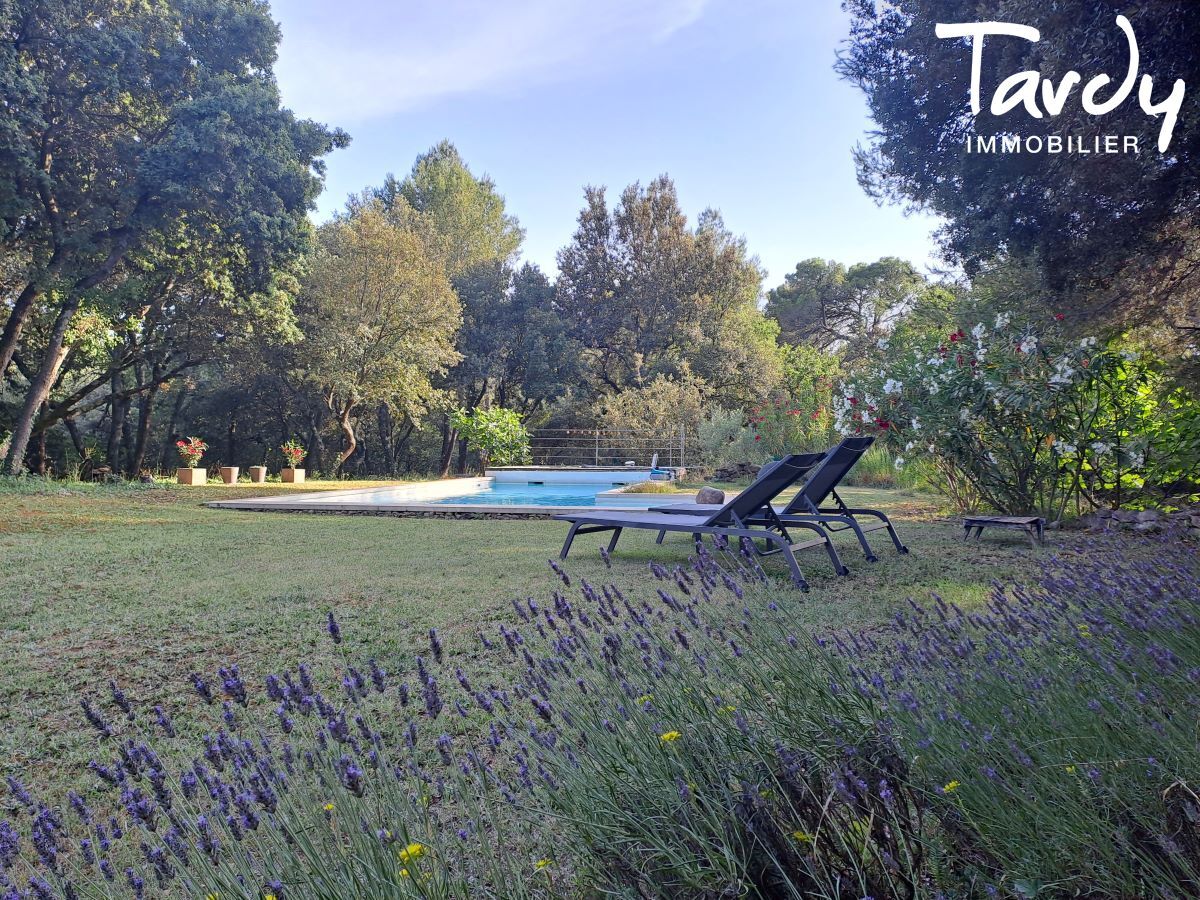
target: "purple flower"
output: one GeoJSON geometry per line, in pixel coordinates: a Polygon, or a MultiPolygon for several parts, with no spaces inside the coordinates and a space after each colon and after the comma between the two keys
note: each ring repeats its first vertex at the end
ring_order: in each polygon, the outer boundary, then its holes
{"type": "Polygon", "coordinates": [[[443,659],[443,647],[437,632],[437,628],[430,628],[428,633],[431,650],[436,663],[441,663],[443,659]]]}
{"type": "Polygon", "coordinates": [[[333,612],[329,610],[327,618],[327,630],[329,635],[335,644],[339,644],[343,641],[340,626],[335,617],[333,612]]]}

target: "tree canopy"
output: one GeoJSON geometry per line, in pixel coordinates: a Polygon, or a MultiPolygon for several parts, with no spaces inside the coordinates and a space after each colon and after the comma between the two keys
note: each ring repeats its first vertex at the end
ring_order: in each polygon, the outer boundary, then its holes
{"type": "Polygon", "coordinates": [[[857,154],[860,183],[872,196],[935,212],[946,220],[939,236],[948,255],[973,275],[1008,257],[1032,258],[1039,264],[1046,290],[1094,316],[1121,323],[1149,321],[1196,329],[1200,266],[1196,253],[1200,222],[1200,94],[1200,21],[1192,3],[1155,0],[1069,0],[1048,4],[1034,0],[994,0],[984,17],[976,0],[844,0],[852,19],[851,37],[840,58],[838,70],[865,93],[877,130],[857,154]],[[1142,79],[1151,76],[1151,102],[1162,103],[1182,78],[1188,89],[1166,152],[1157,149],[1165,119],[1144,112],[1137,92],[1102,115],[1093,117],[1080,102],[1088,80],[1106,74],[1112,81],[1096,95],[1097,102],[1109,100],[1126,78],[1130,42],[1116,21],[1119,13],[1129,18],[1136,39],[1142,79]],[[967,137],[1015,135],[1131,135],[1139,138],[1139,153],[967,153],[967,137]],[[1024,71],[1039,71],[1063,100],[1062,112],[1035,117],[1022,108],[994,115],[989,100],[1004,80],[1024,71]],[[979,55],[982,104],[977,116],[971,111],[972,44],[969,38],[942,39],[935,32],[936,23],[973,23],[983,18],[1037,27],[1041,36],[1036,43],[1014,36],[987,36],[979,55]],[[1063,81],[1072,70],[1080,77],[1063,81]]]}

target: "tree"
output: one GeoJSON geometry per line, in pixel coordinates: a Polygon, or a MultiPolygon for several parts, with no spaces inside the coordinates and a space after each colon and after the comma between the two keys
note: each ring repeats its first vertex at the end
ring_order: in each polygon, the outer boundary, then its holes
{"type": "Polygon", "coordinates": [[[356,425],[361,409],[380,403],[413,419],[420,419],[437,394],[432,378],[445,373],[459,358],[453,341],[461,320],[460,305],[440,264],[430,258],[420,237],[407,227],[394,223],[377,204],[366,204],[320,228],[319,245],[302,286],[298,307],[305,340],[296,348],[297,368],[318,389],[341,432],[344,444],[332,468],[337,471],[358,448],[356,425]]]}
{"type": "MultiPolygon", "coordinates": [[[[396,221],[405,223],[421,236],[431,257],[440,261],[446,274],[461,294],[471,293],[475,302],[466,304],[466,318],[460,338],[465,366],[450,373],[444,387],[457,395],[458,405],[470,409],[487,398],[488,382],[475,365],[476,354],[468,344],[490,342],[492,316],[485,307],[501,297],[500,285],[525,236],[516,219],[506,212],[504,199],[489,176],[474,176],[454,145],[444,140],[416,159],[410,174],[401,181],[389,174],[382,187],[370,193],[396,221]]],[[[440,471],[443,477],[449,472],[458,436],[451,424],[447,408],[442,420],[442,445],[440,471]]],[[[460,470],[466,463],[466,445],[459,446],[460,470]]],[[[491,368],[487,358],[479,360],[482,368],[491,368]]]]}
{"type": "Polygon", "coordinates": [[[1163,102],[1181,78],[1192,91],[1200,75],[1200,15],[1193,3],[1154,0],[1070,0],[1049,4],[1035,0],[998,0],[987,5],[987,18],[1037,27],[1041,38],[1035,43],[1016,37],[987,37],[981,55],[981,110],[973,116],[970,104],[972,65],[971,40],[937,38],[934,23],[972,23],[982,18],[977,0],[845,0],[853,19],[849,43],[838,64],[840,73],[864,91],[878,130],[857,155],[860,182],[871,196],[935,212],[947,221],[939,236],[949,257],[975,275],[1000,258],[1034,258],[1049,290],[1094,315],[1121,322],[1151,321],[1196,330],[1200,267],[1197,251],[1200,223],[1200,118],[1195,101],[1184,103],[1165,153],[1157,149],[1165,118],[1145,114],[1135,94],[1098,119],[1083,107],[1080,88],[1062,80],[1071,70],[1080,70],[1084,86],[1096,74],[1108,74],[1113,82],[1096,96],[1102,102],[1117,92],[1131,60],[1128,39],[1115,20],[1122,13],[1131,21],[1140,53],[1142,78],[1152,75],[1152,101],[1163,102]],[[1139,137],[1138,153],[967,153],[965,143],[970,136],[1088,136],[1101,133],[1139,137]],[[1022,109],[993,116],[989,102],[1002,80],[1026,70],[1040,71],[1066,99],[1061,113],[1035,118],[1022,109]]]}
{"type": "Polygon", "coordinates": [[[786,277],[783,284],[768,293],[766,314],[779,322],[782,340],[791,343],[806,343],[824,350],[838,349],[849,360],[860,358],[868,347],[886,336],[928,287],[926,280],[910,263],[893,257],[885,257],[873,263],[858,263],[847,269],[840,263],[815,259],[804,260],[786,277]]]}
{"type": "Polygon", "coordinates": [[[659,375],[679,377],[689,371],[734,405],[745,405],[778,375],[773,336],[757,308],[762,272],[743,241],[731,235],[715,211],[703,212],[695,229],[689,228],[670,178],[662,175],[644,189],[635,183],[624,190],[616,207],[610,212],[603,188],[588,188],[573,241],[558,253],[560,275],[556,288],[556,305],[570,324],[571,335],[584,349],[585,376],[593,392],[604,395],[647,385],[659,375]]]}
{"type": "Polygon", "coordinates": [[[530,436],[516,412],[502,407],[479,409],[469,411],[460,408],[452,413],[452,424],[463,438],[466,446],[479,454],[481,467],[485,472],[489,464],[510,465],[527,462],[530,454],[530,436]]]}
{"type": "Polygon", "coordinates": [[[20,0],[0,7],[0,83],[7,101],[0,136],[0,250],[24,262],[6,300],[7,313],[0,337],[0,377],[4,377],[32,314],[42,305],[52,323],[36,360],[28,360],[29,379],[5,466],[10,471],[21,470],[36,415],[48,398],[70,350],[71,320],[98,290],[110,288],[134,252],[182,225],[197,235],[219,233],[244,249],[246,268],[265,286],[275,265],[303,251],[309,231],[305,215],[321,185],[321,157],[348,141],[344,134],[295,117],[281,106],[272,70],[279,33],[266,5],[248,0],[194,0],[184,3],[130,4],[111,0],[82,4],[74,0],[20,0]]]}

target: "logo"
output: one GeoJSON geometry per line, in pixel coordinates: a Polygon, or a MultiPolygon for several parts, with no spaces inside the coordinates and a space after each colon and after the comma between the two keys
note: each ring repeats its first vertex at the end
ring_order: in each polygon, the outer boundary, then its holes
{"type": "MultiPolygon", "coordinates": [[[[1181,79],[1176,80],[1169,94],[1156,103],[1153,98],[1154,78],[1144,73],[1139,81],[1140,58],[1138,44],[1132,25],[1124,15],[1117,15],[1116,24],[1126,36],[1129,50],[1128,66],[1123,80],[1107,98],[1099,97],[1113,79],[1107,74],[1097,75],[1084,84],[1079,100],[1083,110],[1094,117],[1108,114],[1126,102],[1137,86],[1137,101],[1146,116],[1162,118],[1157,144],[1160,154],[1168,149],[1185,95],[1185,82],[1181,79]]],[[[1021,105],[1032,118],[1056,117],[1062,113],[1072,93],[1084,80],[1078,71],[1068,71],[1057,84],[1036,70],[1026,70],[1009,75],[996,88],[990,101],[990,113],[1002,117],[1021,105]]],[[[1063,135],[1006,136],[1001,138],[973,136],[967,142],[968,152],[1064,152],[1089,153],[1138,152],[1136,135],[1108,135],[1091,136],[1063,135]]],[[[992,21],[971,23],[935,24],[937,38],[947,39],[969,37],[972,43],[970,101],[972,113],[977,116],[981,110],[981,76],[985,36],[1011,36],[1035,43],[1041,39],[1040,31],[1034,27],[1013,23],[992,21]]]]}

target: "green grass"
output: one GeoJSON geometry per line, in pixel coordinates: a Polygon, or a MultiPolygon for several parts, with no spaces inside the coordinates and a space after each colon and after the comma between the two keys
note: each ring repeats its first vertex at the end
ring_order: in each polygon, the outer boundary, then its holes
{"type": "MultiPolygon", "coordinates": [[[[376,655],[386,667],[407,670],[431,627],[438,627],[454,661],[469,672],[481,671],[474,658],[475,632],[512,619],[511,598],[548,595],[556,583],[545,562],[559,551],[566,526],[554,521],[458,520],[241,512],[205,508],[203,501],[346,487],[345,482],[250,486],[82,485],[0,480],[0,624],[5,652],[0,659],[0,774],[16,773],[33,785],[89,784],[78,772],[94,750],[77,705],[81,694],[107,698],[107,680],[114,677],[138,703],[180,708],[189,692],[187,673],[236,661],[250,682],[306,659],[320,669],[335,665],[322,625],[327,610],[337,608],[351,658],[376,655]]],[[[815,630],[871,624],[888,618],[908,597],[925,597],[932,591],[968,607],[978,604],[993,579],[1020,579],[1029,573],[1033,556],[1024,542],[1004,535],[965,547],[935,497],[850,488],[848,501],[889,509],[913,554],[898,557],[880,532],[871,536],[882,561],[868,566],[852,538],[837,541],[853,576],[837,580],[823,552],[809,551],[800,559],[813,590],[793,596],[815,630]]],[[[576,579],[650,584],[647,561],[684,562],[692,542],[681,534],[656,547],[652,532],[626,532],[607,572],[596,550],[607,536],[589,535],[578,539],[567,569],[576,579]]],[[[782,564],[768,559],[768,571],[783,578],[782,564]]]]}

